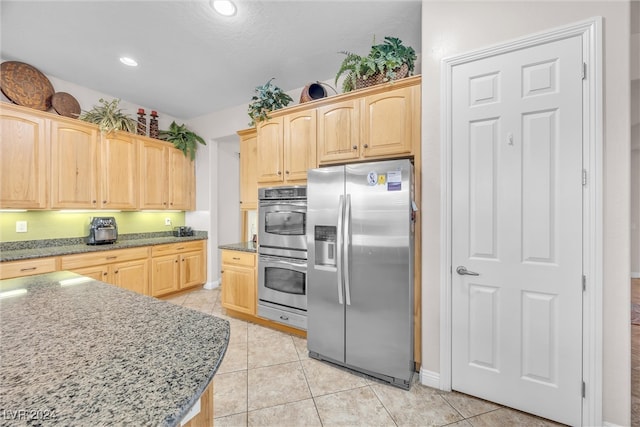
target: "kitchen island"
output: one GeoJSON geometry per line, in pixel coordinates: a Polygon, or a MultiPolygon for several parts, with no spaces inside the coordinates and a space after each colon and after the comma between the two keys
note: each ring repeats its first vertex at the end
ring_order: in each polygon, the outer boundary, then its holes
{"type": "Polygon", "coordinates": [[[132,292],[86,277],[65,271],[0,281],[0,425],[23,425],[104,426],[108,425],[171,426],[179,425],[194,406],[213,418],[212,379],[226,351],[230,331],[228,321],[132,292]]]}

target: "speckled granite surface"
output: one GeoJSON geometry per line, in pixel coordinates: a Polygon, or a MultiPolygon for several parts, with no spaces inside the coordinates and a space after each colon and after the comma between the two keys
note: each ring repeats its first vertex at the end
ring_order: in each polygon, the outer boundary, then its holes
{"type": "Polygon", "coordinates": [[[206,388],[221,362],[227,346],[230,330],[228,321],[122,289],[69,272],[56,272],[36,276],[0,281],[0,292],[23,288],[28,291],[22,295],[0,299],[0,425],[87,426],[176,426],[206,388]],[[64,279],[86,279],[86,282],[63,287],[64,279]]]}
{"type": "Polygon", "coordinates": [[[231,244],[219,245],[218,247],[219,249],[230,250],[242,251],[247,252],[251,252],[256,253],[258,245],[250,241],[248,242],[244,242],[231,244]]]}
{"type": "Polygon", "coordinates": [[[84,238],[53,239],[10,242],[0,242],[0,262],[30,259],[54,256],[102,251],[109,250],[182,242],[192,240],[202,240],[207,239],[208,233],[204,231],[196,231],[194,236],[180,237],[174,237],[171,232],[120,234],[116,243],[101,245],[86,245],[84,238]]]}

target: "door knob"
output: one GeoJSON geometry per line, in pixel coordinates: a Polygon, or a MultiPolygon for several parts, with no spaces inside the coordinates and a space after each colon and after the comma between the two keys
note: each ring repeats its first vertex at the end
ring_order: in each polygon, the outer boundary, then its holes
{"type": "Polygon", "coordinates": [[[460,275],[466,275],[475,276],[479,276],[479,273],[467,270],[466,267],[462,266],[458,266],[456,269],[456,272],[460,275]]]}

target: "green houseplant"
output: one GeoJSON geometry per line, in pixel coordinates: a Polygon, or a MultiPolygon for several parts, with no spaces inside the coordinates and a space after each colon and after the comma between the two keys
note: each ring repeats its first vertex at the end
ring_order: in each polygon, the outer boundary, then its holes
{"type": "Polygon", "coordinates": [[[268,114],[270,112],[287,106],[287,105],[294,100],[280,88],[271,83],[274,78],[272,78],[265,84],[255,88],[256,95],[253,96],[248,108],[248,114],[251,119],[249,126],[254,126],[259,122],[269,119],[268,114]]]}
{"type": "Polygon", "coordinates": [[[198,144],[207,145],[203,138],[188,129],[185,124],[177,125],[174,120],[170,125],[168,130],[160,130],[158,135],[160,139],[170,142],[178,149],[182,151],[186,157],[188,154],[192,160],[194,160],[198,144]]]}
{"type": "Polygon", "coordinates": [[[406,77],[412,73],[415,67],[416,53],[412,47],[405,46],[401,40],[395,37],[386,36],[383,43],[373,45],[367,57],[346,51],[339,52],[346,55],[336,75],[335,81],[336,85],[339,78],[346,73],[342,86],[343,92],[348,92],[352,90],[406,77]]]}
{"type": "Polygon", "coordinates": [[[135,133],[137,124],[135,120],[122,112],[119,106],[120,99],[114,99],[110,102],[100,97],[99,101],[100,105],[95,105],[92,109],[81,114],[78,119],[95,124],[97,124],[102,132],[108,133],[116,130],[120,130],[135,133]]]}

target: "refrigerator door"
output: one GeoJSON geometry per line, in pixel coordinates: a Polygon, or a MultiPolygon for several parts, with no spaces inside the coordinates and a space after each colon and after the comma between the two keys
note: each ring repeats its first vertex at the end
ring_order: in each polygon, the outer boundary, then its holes
{"type": "MultiPolygon", "coordinates": [[[[345,271],[349,272],[345,293],[350,297],[346,309],[346,364],[355,368],[390,377],[393,383],[409,382],[413,372],[413,236],[411,229],[411,184],[412,166],[408,160],[346,165],[346,200],[351,202],[346,208],[345,228],[350,235],[344,237],[350,245],[345,250],[345,271]]],[[[409,384],[398,384],[407,388],[409,384]]]]}
{"type": "Polygon", "coordinates": [[[342,279],[342,232],[344,225],[344,165],[311,170],[308,171],[307,188],[307,225],[308,261],[307,284],[308,291],[307,310],[307,345],[309,352],[340,363],[344,363],[344,285],[342,279]]]}

